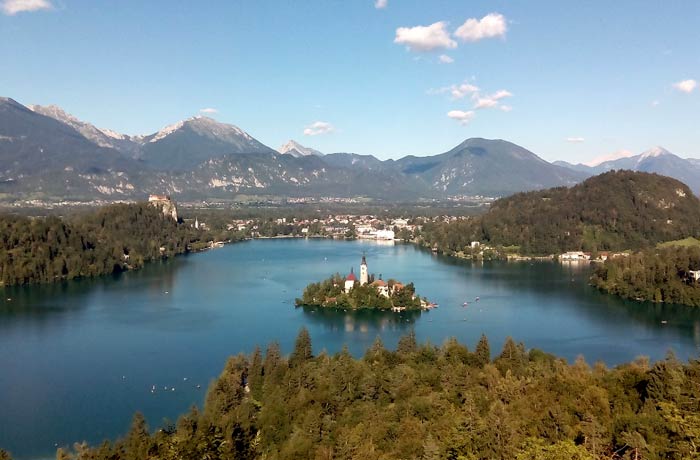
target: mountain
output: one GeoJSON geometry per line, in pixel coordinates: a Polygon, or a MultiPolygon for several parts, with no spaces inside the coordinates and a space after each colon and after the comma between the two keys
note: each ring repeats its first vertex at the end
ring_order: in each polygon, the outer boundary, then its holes
{"type": "Polygon", "coordinates": [[[655,173],[675,178],[686,184],[696,193],[700,193],[700,160],[694,159],[684,159],[670,152],[664,148],[657,146],[638,155],[618,157],[614,159],[598,163],[580,164],[573,165],[565,162],[555,162],[555,163],[573,170],[595,175],[612,170],[628,170],[655,173]]]}
{"type": "Polygon", "coordinates": [[[423,184],[413,184],[408,182],[400,175],[389,175],[382,172],[369,171],[361,168],[346,168],[330,166],[323,158],[312,155],[297,158],[291,155],[275,153],[265,154],[234,154],[211,159],[197,166],[193,171],[169,176],[169,182],[163,182],[163,186],[171,190],[189,191],[189,195],[199,198],[214,197],[218,198],[231,197],[236,194],[257,195],[271,195],[297,197],[317,196],[334,196],[349,197],[364,196],[377,199],[396,200],[406,199],[415,200],[423,197],[432,196],[432,192],[423,184]]]}
{"type": "Polygon", "coordinates": [[[382,161],[371,155],[364,155],[353,153],[332,153],[324,156],[324,161],[333,166],[347,168],[358,168],[370,171],[382,170],[390,164],[393,163],[393,160],[382,161]]]}
{"type": "Polygon", "coordinates": [[[500,196],[521,191],[540,189],[555,186],[572,185],[584,179],[588,175],[548,163],[533,153],[509,141],[473,138],[465,141],[446,153],[434,156],[424,157],[408,156],[396,161],[396,166],[403,174],[424,180],[433,189],[447,195],[477,195],[500,196]]]}
{"type": "Polygon", "coordinates": [[[300,157],[313,155],[316,156],[323,156],[323,153],[313,149],[305,147],[293,140],[289,140],[288,142],[281,146],[278,150],[279,153],[284,154],[288,154],[298,158],[300,157]]]}
{"type": "Polygon", "coordinates": [[[222,123],[208,117],[196,116],[166,127],[156,133],[139,138],[141,145],[141,158],[147,166],[155,170],[178,171],[187,171],[212,158],[222,157],[229,154],[248,153],[277,153],[272,149],[266,146],[236,126],[222,123]]]}
{"type": "Polygon", "coordinates": [[[152,193],[170,193],[182,199],[234,199],[236,195],[368,197],[389,200],[413,200],[443,198],[458,195],[501,196],[515,192],[552,186],[571,185],[585,178],[587,174],[552,165],[524,148],[503,140],[469,139],[444,154],[422,157],[409,156],[398,160],[381,160],[371,155],[336,153],[325,155],[291,141],[280,148],[280,153],[268,147],[238,127],[205,117],[189,118],[149,135],[130,136],[99,128],[73,116],[56,106],[25,106],[4,97],[0,103],[0,193],[3,199],[30,198],[49,200],[133,199],[152,193]]]}
{"type": "Polygon", "coordinates": [[[0,98],[0,158],[2,158],[2,174],[7,175],[17,174],[32,175],[46,171],[63,170],[72,170],[80,172],[94,172],[129,167],[129,161],[115,149],[100,146],[89,140],[73,127],[65,123],[33,111],[9,98],[0,98]]]}
{"type": "Polygon", "coordinates": [[[579,172],[585,173],[588,175],[594,175],[592,167],[582,164],[574,164],[561,160],[557,160],[552,162],[552,164],[558,166],[562,167],[579,172]]]}
{"type": "Polygon", "coordinates": [[[131,182],[130,175],[139,169],[136,162],[115,149],[101,146],[90,140],[70,125],[32,110],[9,98],[0,98],[0,193],[12,198],[20,196],[26,199],[50,197],[55,200],[67,197],[74,199],[94,199],[102,196],[102,191],[118,192],[124,196],[132,194],[136,188],[131,182]]]}
{"type": "Polygon", "coordinates": [[[623,170],[607,172],[590,178],[572,187],[557,187],[545,190],[518,193],[495,201],[486,213],[474,219],[424,226],[422,233],[423,243],[446,253],[462,251],[473,241],[480,241],[493,246],[516,247],[520,254],[537,255],[559,254],[568,251],[619,251],[652,247],[660,242],[683,239],[689,236],[700,236],[700,199],[692,193],[688,186],[675,179],[661,175],[623,170]]]}
{"type": "Polygon", "coordinates": [[[139,145],[134,139],[127,135],[121,134],[108,129],[100,129],[89,123],[80,120],[72,115],[67,113],[59,107],[54,105],[43,106],[37,105],[30,105],[29,108],[36,113],[52,118],[65,124],[71,127],[77,131],[90,141],[101,147],[115,149],[130,156],[137,156],[139,145]]]}

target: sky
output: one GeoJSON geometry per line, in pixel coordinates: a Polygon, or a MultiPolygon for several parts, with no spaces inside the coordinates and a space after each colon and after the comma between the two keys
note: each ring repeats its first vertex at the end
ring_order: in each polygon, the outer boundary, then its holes
{"type": "Polygon", "coordinates": [[[439,154],[472,137],[507,139],[549,160],[579,162],[621,151],[640,153],[658,144],[683,157],[700,157],[700,0],[653,1],[637,0],[596,1],[360,0],[143,1],[121,0],[0,0],[0,94],[24,104],[56,104],[82,120],[128,134],[147,134],[185,118],[201,114],[238,126],[274,149],[290,139],[323,152],[351,152],[374,155],[382,159],[439,154]]]}

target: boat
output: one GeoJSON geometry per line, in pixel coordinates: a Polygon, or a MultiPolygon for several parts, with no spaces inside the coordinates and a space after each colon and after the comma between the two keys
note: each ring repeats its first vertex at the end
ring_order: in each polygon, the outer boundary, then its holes
{"type": "Polygon", "coordinates": [[[476,303],[477,302],[481,299],[480,298],[478,295],[475,299],[476,303]]]}
{"type": "Polygon", "coordinates": [[[468,302],[464,302],[462,305],[463,307],[467,307],[468,306],[468,302]]]}

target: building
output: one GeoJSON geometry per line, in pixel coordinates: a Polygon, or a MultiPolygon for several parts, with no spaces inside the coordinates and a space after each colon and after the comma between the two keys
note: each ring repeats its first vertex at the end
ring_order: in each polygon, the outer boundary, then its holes
{"type": "Polygon", "coordinates": [[[365,256],[363,254],[360,269],[360,285],[364,285],[368,283],[369,278],[368,269],[365,256]]]}
{"type": "Polygon", "coordinates": [[[689,270],[688,273],[689,277],[696,282],[699,280],[700,280],[700,270],[689,270]]]}
{"type": "Polygon", "coordinates": [[[372,283],[371,286],[375,287],[378,293],[383,296],[388,298],[389,296],[389,288],[386,282],[384,281],[380,278],[372,283]]]}
{"type": "Polygon", "coordinates": [[[148,199],[149,204],[162,209],[164,215],[171,218],[176,221],[178,220],[177,210],[174,202],[169,195],[151,194],[148,199]]]}
{"type": "Polygon", "coordinates": [[[561,255],[560,258],[563,261],[577,261],[588,260],[590,259],[590,255],[585,254],[584,252],[578,251],[570,251],[561,255]]]}
{"type": "Polygon", "coordinates": [[[381,240],[394,240],[395,238],[395,234],[393,230],[377,230],[376,233],[376,239],[381,240]]]}
{"type": "Polygon", "coordinates": [[[353,271],[352,267],[350,272],[346,278],[345,285],[344,287],[345,293],[349,293],[352,288],[353,288],[356,281],[356,278],[353,272],[353,271]]]}

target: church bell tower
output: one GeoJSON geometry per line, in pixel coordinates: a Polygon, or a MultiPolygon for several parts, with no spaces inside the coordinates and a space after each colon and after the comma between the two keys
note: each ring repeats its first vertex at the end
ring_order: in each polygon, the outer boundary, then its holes
{"type": "Polygon", "coordinates": [[[363,254],[360,269],[360,285],[364,285],[368,283],[368,269],[365,256],[363,254]]]}

